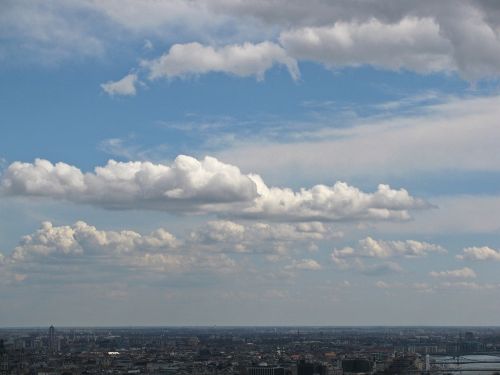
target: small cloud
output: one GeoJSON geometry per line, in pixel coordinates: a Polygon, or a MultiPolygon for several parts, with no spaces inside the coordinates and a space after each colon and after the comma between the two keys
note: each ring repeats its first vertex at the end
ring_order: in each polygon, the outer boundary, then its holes
{"type": "Polygon", "coordinates": [[[109,81],[100,85],[101,87],[108,95],[113,96],[117,95],[122,96],[136,96],[136,85],[138,81],[138,76],[135,74],[129,74],[117,81],[109,81]]]}
{"type": "Polygon", "coordinates": [[[375,285],[377,286],[375,287],[382,289],[386,289],[390,288],[390,285],[387,283],[383,281],[377,281],[375,285]]]}
{"type": "Polygon", "coordinates": [[[147,38],[144,42],[143,47],[144,50],[153,50],[154,48],[154,46],[152,42],[148,39],[147,38]]]}
{"type": "Polygon", "coordinates": [[[487,261],[487,260],[496,261],[500,261],[500,251],[494,249],[486,246],[481,247],[469,247],[464,249],[463,254],[457,255],[457,259],[464,260],[487,261]]]}
{"type": "Polygon", "coordinates": [[[298,261],[294,260],[291,264],[285,267],[285,269],[290,270],[294,269],[297,270],[315,270],[313,271],[319,270],[322,268],[320,264],[315,260],[311,259],[303,259],[298,261]]]}
{"type": "Polygon", "coordinates": [[[439,271],[440,272],[433,271],[429,273],[431,277],[440,278],[463,278],[461,279],[470,278],[476,278],[476,273],[472,269],[468,267],[463,267],[465,268],[453,270],[439,271]]]}

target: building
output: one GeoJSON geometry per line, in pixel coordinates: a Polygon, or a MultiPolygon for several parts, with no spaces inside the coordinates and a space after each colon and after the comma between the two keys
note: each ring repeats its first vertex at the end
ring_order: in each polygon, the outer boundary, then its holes
{"type": "Polygon", "coordinates": [[[361,358],[357,358],[355,359],[346,359],[342,360],[342,369],[344,374],[368,374],[373,373],[374,367],[373,362],[367,359],[361,358]]]}
{"type": "Polygon", "coordinates": [[[327,375],[327,367],[322,364],[318,363],[311,363],[307,362],[304,360],[300,360],[297,364],[297,375],[327,375]]]}
{"type": "Polygon", "coordinates": [[[49,328],[48,344],[49,352],[54,353],[56,350],[56,343],[55,330],[54,326],[51,325],[49,328]]]}
{"type": "Polygon", "coordinates": [[[248,367],[246,371],[247,375],[285,375],[285,370],[283,367],[265,366],[256,366],[252,367],[248,367]]]}

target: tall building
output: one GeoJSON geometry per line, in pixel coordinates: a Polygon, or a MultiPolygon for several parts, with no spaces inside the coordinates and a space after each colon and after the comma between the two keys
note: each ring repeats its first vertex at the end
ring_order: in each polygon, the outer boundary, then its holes
{"type": "Polygon", "coordinates": [[[48,346],[50,352],[52,353],[56,351],[56,341],[55,332],[55,328],[51,325],[49,329],[48,346]]]}

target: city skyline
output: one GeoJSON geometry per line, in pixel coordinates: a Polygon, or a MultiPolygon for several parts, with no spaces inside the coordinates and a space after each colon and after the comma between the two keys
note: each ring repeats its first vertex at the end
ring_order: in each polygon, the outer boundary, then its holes
{"type": "Polygon", "coordinates": [[[0,327],[78,326],[500,326],[500,123],[500,5],[487,1],[398,2],[386,1],[310,1],[169,0],[149,1],[124,0],[6,1],[1,5],[0,28],[0,327]]]}

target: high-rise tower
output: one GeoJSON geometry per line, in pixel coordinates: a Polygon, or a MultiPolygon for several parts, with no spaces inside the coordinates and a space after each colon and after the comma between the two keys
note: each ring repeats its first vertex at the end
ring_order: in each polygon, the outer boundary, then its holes
{"type": "Polygon", "coordinates": [[[48,347],[50,352],[52,353],[55,352],[56,348],[56,343],[55,330],[54,326],[51,325],[49,329],[48,347]]]}

